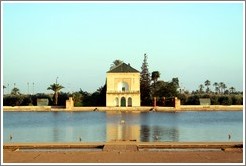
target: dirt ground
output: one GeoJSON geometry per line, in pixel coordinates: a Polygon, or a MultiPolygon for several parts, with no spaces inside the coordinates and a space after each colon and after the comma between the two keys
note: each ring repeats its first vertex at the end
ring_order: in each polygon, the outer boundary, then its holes
{"type": "Polygon", "coordinates": [[[80,164],[87,163],[163,163],[161,164],[170,163],[243,163],[243,153],[242,149],[230,151],[14,151],[10,149],[3,149],[3,163],[82,163],[80,164]]]}

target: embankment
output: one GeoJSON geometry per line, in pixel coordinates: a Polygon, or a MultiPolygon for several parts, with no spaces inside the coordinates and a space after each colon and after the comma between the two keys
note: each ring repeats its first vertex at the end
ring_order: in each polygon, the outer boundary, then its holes
{"type": "Polygon", "coordinates": [[[127,107],[73,107],[68,109],[65,107],[42,106],[3,106],[3,111],[116,111],[135,112],[146,112],[151,111],[170,112],[189,111],[243,111],[244,109],[243,105],[182,105],[178,108],[174,107],[127,107]]]}

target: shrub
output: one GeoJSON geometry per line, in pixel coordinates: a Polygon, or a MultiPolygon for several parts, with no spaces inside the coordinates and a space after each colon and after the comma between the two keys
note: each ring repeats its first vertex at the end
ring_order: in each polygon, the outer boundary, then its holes
{"type": "Polygon", "coordinates": [[[24,97],[20,95],[7,95],[9,96],[5,96],[3,99],[3,106],[20,106],[22,103],[24,99],[24,97]]]}
{"type": "Polygon", "coordinates": [[[218,100],[221,106],[222,105],[231,105],[232,103],[232,101],[230,96],[220,96],[218,100]]]}
{"type": "Polygon", "coordinates": [[[186,103],[188,105],[199,105],[200,103],[199,98],[201,98],[197,95],[193,95],[195,96],[189,96],[186,103]]]}

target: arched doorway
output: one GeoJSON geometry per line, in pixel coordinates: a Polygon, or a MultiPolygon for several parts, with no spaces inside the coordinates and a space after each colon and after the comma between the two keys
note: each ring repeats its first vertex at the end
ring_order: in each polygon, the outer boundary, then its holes
{"type": "Polygon", "coordinates": [[[122,97],[121,100],[121,107],[126,107],[126,101],[125,97],[122,97]]]}
{"type": "Polygon", "coordinates": [[[117,96],[114,101],[114,105],[117,107],[119,107],[119,100],[117,96]]]}
{"type": "Polygon", "coordinates": [[[132,107],[132,98],[130,96],[128,99],[128,107],[132,107]]]}

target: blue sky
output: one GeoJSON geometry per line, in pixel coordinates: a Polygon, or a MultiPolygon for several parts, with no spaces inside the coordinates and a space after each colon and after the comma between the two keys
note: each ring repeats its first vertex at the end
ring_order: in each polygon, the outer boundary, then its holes
{"type": "Polygon", "coordinates": [[[198,3],[2,3],[3,15],[1,15],[3,20],[2,41],[3,52],[2,56],[3,60],[3,84],[8,87],[7,92],[13,88],[15,83],[22,93],[28,93],[27,83],[29,82],[29,92],[40,93],[49,93],[47,87],[56,81],[64,86],[63,92],[72,92],[82,90],[93,92],[105,83],[106,73],[115,59],[120,59],[140,71],[145,52],[148,56],[149,71],[159,71],[161,75],[160,80],[169,81],[174,77],[178,77],[182,88],[190,91],[195,90],[208,79],[212,82],[223,82],[229,87],[234,86],[239,92],[243,90],[243,74],[244,69],[243,54],[243,31],[243,15],[244,7],[242,3],[198,3]]]}

